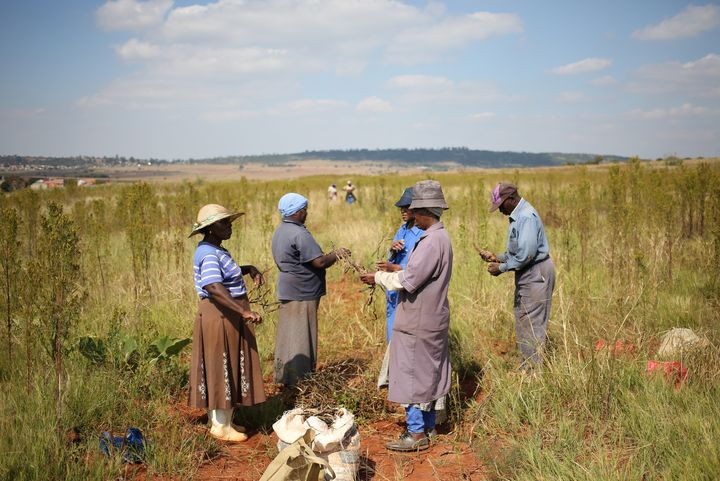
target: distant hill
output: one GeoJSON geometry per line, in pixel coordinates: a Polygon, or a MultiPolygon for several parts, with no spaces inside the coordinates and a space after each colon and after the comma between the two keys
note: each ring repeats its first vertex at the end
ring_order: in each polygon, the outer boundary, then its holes
{"type": "Polygon", "coordinates": [[[505,167],[531,167],[573,164],[627,161],[626,157],[611,155],[565,153],[537,153],[501,151],[475,150],[463,147],[436,149],[362,149],[307,151],[301,153],[219,157],[210,159],[196,160],[194,162],[221,163],[248,163],[281,164],[313,159],[342,162],[359,161],[393,162],[405,165],[417,165],[430,166],[449,163],[470,167],[500,168],[505,167]]]}
{"type": "Polygon", "coordinates": [[[103,157],[83,156],[61,157],[8,155],[0,156],[0,169],[6,170],[26,167],[37,170],[44,169],[81,169],[90,167],[163,164],[176,162],[183,163],[243,164],[254,163],[275,165],[291,163],[306,160],[326,160],[336,162],[370,161],[377,162],[391,162],[409,166],[424,166],[437,169],[452,164],[469,167],[501,168],[506,167],[532,167],[607,162],[620,162],[628,160],[623,156],[576,153],[539,153],[479,150],[470,149],[465,147],[452,147],[435,149],[357,149],[309,151],[297,153],[232,156],[198,159],[140,159],[132,157],[108,156],[103,157]]]}

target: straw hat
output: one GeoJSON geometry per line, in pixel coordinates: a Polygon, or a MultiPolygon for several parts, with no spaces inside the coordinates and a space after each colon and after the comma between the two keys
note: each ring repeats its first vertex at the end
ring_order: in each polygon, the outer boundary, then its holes
{"type": "Polygon", "coordinates": [[[197,215],[197,221],[193,224],[191,234],[190,232],[190,237],[197,234],[204,228],[222,219],[229,218],[231,222],[238,218],[239,216],[244,215],[244,212],[237,212],[233,213],[221,205],[215,204],[208,204],[202,207],[201,207],[197,215]]]}

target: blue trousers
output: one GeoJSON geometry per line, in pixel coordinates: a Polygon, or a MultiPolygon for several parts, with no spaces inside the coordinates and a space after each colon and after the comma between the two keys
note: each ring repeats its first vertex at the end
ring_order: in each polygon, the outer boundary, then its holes
{"type": "Polygon", "coordinates": [[[406,418],[408,431],[412,433],[421,433],[426,430],[429,431],[435,428],[436,420],[436,413],[435,409],[428,411],[421,411],[418,407],[410,406],[405,408],[406,412],[406,418]]]}
{"type": "Polygon", "coordinates": [[[386,320],[387,318],[386,327],[386,342],[389,343],[391,339],[392,332],[396,308],[398,303],[398,291],[388,291],[386,295],[386,320]]]}

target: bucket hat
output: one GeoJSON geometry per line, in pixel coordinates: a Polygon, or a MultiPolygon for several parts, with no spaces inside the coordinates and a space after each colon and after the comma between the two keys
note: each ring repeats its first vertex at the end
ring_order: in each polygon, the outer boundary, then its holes
{"type": "Polygon", "coordinates": [[[430,207],[435,208],[448,209],[440,183],[438,181],[430,180],[416,182],[412,192],[412,201],[409,208],[413,209],[426,208],[430,207]]]}
{"type": "Polygon", "coordinates": [[[408,207],[411,205],[413,197],[412,192],[413,194],[413,187],[407,187],[404,191],[401,197],[394,205],[397,207],[408,207]]]}
{"type": "Polygon", "coordinates": [[[498,183],[495,187],[491,193],[491,206],[488,212],[493,212],[509,197],[517,193],[517,188],[514,184],[508,183],[498,183]]]}
{"type": "Polygon", "coordinates": [[[216,204],[207,204],[198,211],[196,222],[192,225],[192,230],[189,236],[190,237],[197,234],[204,228],[222,219],[229,218],[231,222],[238,218],[239,216],[244,215],[244,212],[231,212],[223,206],[216,204]]]}

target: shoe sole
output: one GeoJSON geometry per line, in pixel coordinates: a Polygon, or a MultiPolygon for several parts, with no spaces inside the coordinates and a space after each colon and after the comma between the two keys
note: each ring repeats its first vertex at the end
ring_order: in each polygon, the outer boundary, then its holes
{"type": "Polygon", "coordinates": [[[398,452],[414,452],[427,450],[429,448],[429,444],[420,445],[420,446],[404,448],[385,446],[387,450],[398,452]]]}

